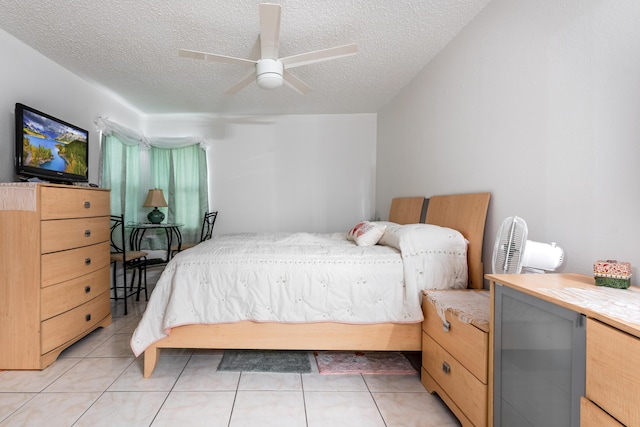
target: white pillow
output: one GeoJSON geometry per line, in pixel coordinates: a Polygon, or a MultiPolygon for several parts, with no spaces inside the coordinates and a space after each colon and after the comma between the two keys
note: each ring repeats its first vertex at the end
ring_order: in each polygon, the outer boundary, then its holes
{"type": "Polygon", "coordinates": [[[453,229],[430,224],[417,224],[397,225],[393,226],[388,226],[378,244],[392,247],[401,251],[403,246],[409,246],[415,248],[440,251],[466,252],[466,240],[458,231],[453,229]]]}
{"type": "Polygon", "coordinates": [[[399,224],[390,222],[384,222],[387,226],[383,235],[378,243],[380,245],[389,246],[399,250],[399,243],[400,235],[399,233],[403,226],[399,224]]]}
{"type": "Polygon", "coordinates": [[[393,247],[401,253],[403,259],[406,281],[419,289],[449,289],[466,288],[468,275],[467,258],[467,247],[468,243],[462,234],[454,229],[428,224],[406,224],[408,225],[388,226],[379,244],[393,247]]]}
{"type": "Polygon", "coordinates": [[[382,225],[389,227],[396,226],[400,226],[400,225],[394,222],[384,221],[375,221],[371,223],[382,225]]]}
{"type": "Polygon", "coordinates": [[[362,221],[354,226],[347,235],[348,239],[355,242],[359,246],[372,246],[377,244],[381,237],[382,237],[387,226],[383,224],[379,224],[367,221],[362,221]]]}

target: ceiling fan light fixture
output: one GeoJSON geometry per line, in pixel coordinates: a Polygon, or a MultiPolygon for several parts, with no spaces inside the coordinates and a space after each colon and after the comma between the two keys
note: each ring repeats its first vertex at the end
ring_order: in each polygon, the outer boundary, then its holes
{"type": "Polygon", "coordinates": [[[281,87],[283,84],[283,77],[284,67],[281,61],[274,59],[261,59],[256,64],[256,82],[258,86],[263,89],[273,89],[281,87]]]}
{"type": "Polygon", "coordinates": [[[183,57],[237,65],[254,68],[256,70],[245,77],[224,93],[231,96],[250,85],[255,81],[258,87],[265,89],[275,89],[283,86],[285,80],[289,87],[303,95],[311,91],[311,87],[289,72],[290,69],[306,65],[344,57],[356,54],[358,50],[357,44],[352,44],[312,51],[280,58],[279,53],[281,5],[271,3],[259,3],[260,25],[260,59],[246,59],[211,53],[183,49],[179,49],[179,55],[183,57]]]}

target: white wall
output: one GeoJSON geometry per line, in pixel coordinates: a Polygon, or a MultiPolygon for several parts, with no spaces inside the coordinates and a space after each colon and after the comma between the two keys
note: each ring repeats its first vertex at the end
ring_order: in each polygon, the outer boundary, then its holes
{"type": "Polygon", "coordinates": [[[0,61],[3,65],[0,72],[0,152],[0,182],[9,182],[14,180],[14,152],[15,138],[14,109],[15,103],[19,102],[90,131],[89,166],[89,182],[98,182],[99,141],[94,122],[95,118],[102,115],[127,126],[138,126],[139,113],[112,95],[94,86],[63,68],[29,47],[4,31],[0,30],[0,61]]]}
{"type": "Polygon", "coordinates": [[[515,214],[528,222],[530,240],[559,243],[566,250],[566,262],[561,271],[591,274],[595,259],[617,259],[631,262],[637,278],[640,256],[638,245],[640,234],[640,54],[640,2],[633,0],[493,0],[378,116],[377,208],[386,214],[392,197],[400,195],[423,195],[483,191],[492,192],[484,249],[485,271],[489,272],[494,239],[502,219],[515,214]]]}
{"type": "Polygon", "coordinates": [[[322,232],[346,231],[361,219],[368,219],[375,214],[376,114],[356,115],[297,115],[261,117],[230,117],[186,115],[146,116],[144,134],[151,136],[182,136],[193,134],[206,137],[210,143],[208,157],[211,209],[219,211],[214,234],[250,231],[299,231],[322,232]]]}
{"type": "Polygon", "coordinates": [[[90,131],[90,182],[97,182],[99,169],[99,143],[93,120],[102,116],[149,136],[204,136],[211,141],[209,156],[211,191],[211,207],[220,211],[215,232],[282,230],[287,231],[345,231],[360,219],[371,217],[375,211],[376,114],[257,117],[229,118],[193,115],[145,116],[117,97],[71,73],[0,29],[0,58],[3,64],[0,90],[0,182],[14,181],[14,103],[20,102],[90,131]]]}

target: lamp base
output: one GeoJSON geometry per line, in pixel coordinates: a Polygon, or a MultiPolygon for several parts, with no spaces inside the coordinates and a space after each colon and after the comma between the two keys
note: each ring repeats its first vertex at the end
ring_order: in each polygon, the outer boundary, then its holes
{"type": "Polygon", "coordinates": [[[156,206],[154,210],[149,213],[147,217],[148,221],[153,224],[159,224],[164,220],[165,216],[161,211],[160,212],[156,206]]]}

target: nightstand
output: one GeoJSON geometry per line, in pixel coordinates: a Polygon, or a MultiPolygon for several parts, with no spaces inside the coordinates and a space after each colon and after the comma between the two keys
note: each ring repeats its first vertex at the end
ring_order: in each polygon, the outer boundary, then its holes
{"type": "Polygon", "coordinates": [[[458,418],[463,426],[486,426],[488,418],[488,379],[490,295],[488,291],[478,290],[450,290],[424,291],[422,307],[425,319],[423,323],[421,382],[430,393],[436,392],[458,418]]]}

